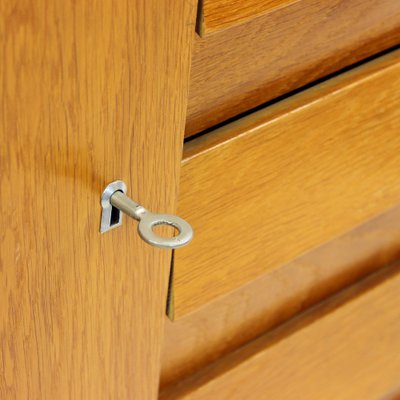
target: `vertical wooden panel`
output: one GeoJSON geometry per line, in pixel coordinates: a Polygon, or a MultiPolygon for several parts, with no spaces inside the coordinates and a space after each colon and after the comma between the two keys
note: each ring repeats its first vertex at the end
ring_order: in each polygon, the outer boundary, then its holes
{"type": "Polygon", "coordinates": [[[175,207],[186,106],[191,45],[195,16],[194,1],[92,1],[8,0],[0,3],[0,77],[1,81],[0,148],[0,192],[1,202],[0,225],[0,329],[1,347],[0,370],[0,399],[153,399],[157,397],[160,350],[170,258],[170,252],[152,248],[138,239],[135,222],[126,220],[122,227],[103,236],[99,235],[100,195],[107,182],[122,178],[128,185],[129,194],[154,211],[173,212],[175,207]]]}

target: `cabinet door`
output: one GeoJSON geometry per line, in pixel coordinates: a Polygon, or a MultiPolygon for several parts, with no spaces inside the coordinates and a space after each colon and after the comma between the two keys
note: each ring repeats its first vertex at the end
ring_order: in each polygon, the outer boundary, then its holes
{"type": "Polygon", "coordinates": [[[157,397],[160,350],[171,253],[147,245],[137,237],[135,222],[126,220],[121,227],[103,235],[99,233],[101,192],[108,182],[118,179],[124,180],[132,197],[153,211],[174,212],[175,208],[186,106],[191,40],[193,36],[195,15],[194,1],[145,0],[140,2],[35,0],[8,0],[0,3],[0,76],[1,82],[0,145],[0,227],[0,320],[1,348],[0,399],[153,399],[157,397]]]}

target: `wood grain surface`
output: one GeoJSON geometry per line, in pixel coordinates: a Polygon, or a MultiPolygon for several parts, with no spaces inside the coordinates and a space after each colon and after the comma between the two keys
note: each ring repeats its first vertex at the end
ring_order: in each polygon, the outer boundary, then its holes
{"type": "Polygon", "coordinates": [[[400,182],[398,175],[400,164],[400,50],[390,54],[213,132],[191,141],[185,145],[178,213],[192,222],[197,237],[192,245],[176,253],[174,279],[175,316],[179,318],[231,291],[282,265],[314,247],[328,241],[400,202],[400,182]]]}
{"type": "MultiPolygon", "coordinates": [[[[400,43],[400,2],[391,0],[300,0],[295,2],[286,1],[287,6],[280,8],[274,8],[260,16],[203,37],[196,37],[192,66],[187,122],[185,135],[189,136],[220,123],[316,80],[400,43]]],[[[241,4],[254,4],[254,0],[240,1],[228,2],[242,11],[247,8],[241,4]]],[[[205,7],[213,5],[217,8],[221,3],[228,4],[227,0],[205,0],[205,7]]],[[[265,1],[257,2],[260,8],[264,6],[265,1]]]]}
{"type": "Polygon", "coordinates": [[[161,374],[161,387],[178,382],[201,368],[252,340],[309,307],[376,270],[400,259],[400,205],[376,218],[302,256],[274,271],[268,272],[255,280],[202,307],[197,311],[175,321],[166,321],[161,374]]]}
{"type": "Polygon", "coordinates": [[[300,0],[202,0],[200,11],[201,19],[199,29],[201,35],[203,35],[223,29],[233,25],[236,25],[257,17],[278,8],[286,7],[295,2],[300,0]]]}
{"type": "Polygon", "coordinates": [[[395,265],[380,272],[366,281],[360,283],[304,314],[208,367],[186,381],[165,390],[160,399],[164,400],[189,399],[193,400],[202,399],[238,400],[251,399],[297,399],[302,400],[337,399],[346,400],[361,399],[365,400],[388,399],[397,399],[400,393],[399,381],[400,377],[400,310],[398,306],[400,299],[400,265],[395,265]]]}
{"type": "Polygon", "coordinates": [[[175,212],[189,76],[190,52],[195,20],[194,1],[148,1],[144,2],[85,1],[10,0],[0,2],[0,73],[1,89],[0,138],[0,192],[1,202],[0,225],[0,334],[1,340],[0,373],[0,399],[138,399],[157,399],[161,343],[171,253],[153,248],[138,238],[136,222],[125,220],[123,226],[100,236],[100,196],[106,184],[116,179],[122,179],[127,183],[129,194],[153,211],[175,212]]]}

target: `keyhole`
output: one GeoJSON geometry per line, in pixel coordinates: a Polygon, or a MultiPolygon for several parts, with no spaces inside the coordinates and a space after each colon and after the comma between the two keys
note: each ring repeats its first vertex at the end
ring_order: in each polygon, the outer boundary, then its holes
{"type": "Polygon", "coordinates": [[[110,221],[110,227],[111,227],[119,223],[121,215],[120,216],[121,211],[115,207],[113,205],[112,207],[110,221]]]}

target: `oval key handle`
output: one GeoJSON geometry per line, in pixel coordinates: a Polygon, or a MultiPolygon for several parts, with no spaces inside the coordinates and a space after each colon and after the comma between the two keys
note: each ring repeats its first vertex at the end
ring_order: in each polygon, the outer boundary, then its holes
{"type": "Polygon", "coordinates": [[[116,216],[116,210],[121,211],[133,218],[139,221],[138,230],[140,237],[147,243],[154,246],[162,248],[173,249],[185,246],[192,240],[193,236],[192,226],[183,219],[173,215],[152,213],[141,205],[131,199],[125,194],[126,186],[122,181],[115,181],[107,186],[103,193],[102,200],[103,212],[101,228],[101,232],[105,232],[113,227],[111,224],[114,218],[115,223],[118,227],[121,223],[120,216],[116,216]],[[179,231],[179,235],[169,238],[161,237],[154,232],[153,228],[159,225],[168,225],[173,227],[179,231]],[[114,208],[114,217],[112,209],[107,211],[107,206],[114,208]],[[109,220],[109,226],[106,225],[109,220]]]}
{"type": "Polygon", "coordinates": [[[193,231],[189,223],[177,216],[166,214],[156,214],[148,212],[142,216],[138,226],[138,231],[141,238],[147,243],[157,247],[166,248],[178,248],[186,245],[193,239],[193,231]],[[179,231],[178,235],[171,238],[164,238],[154,233],[153,228],[158,225],[170,225],[179,231]]]}

